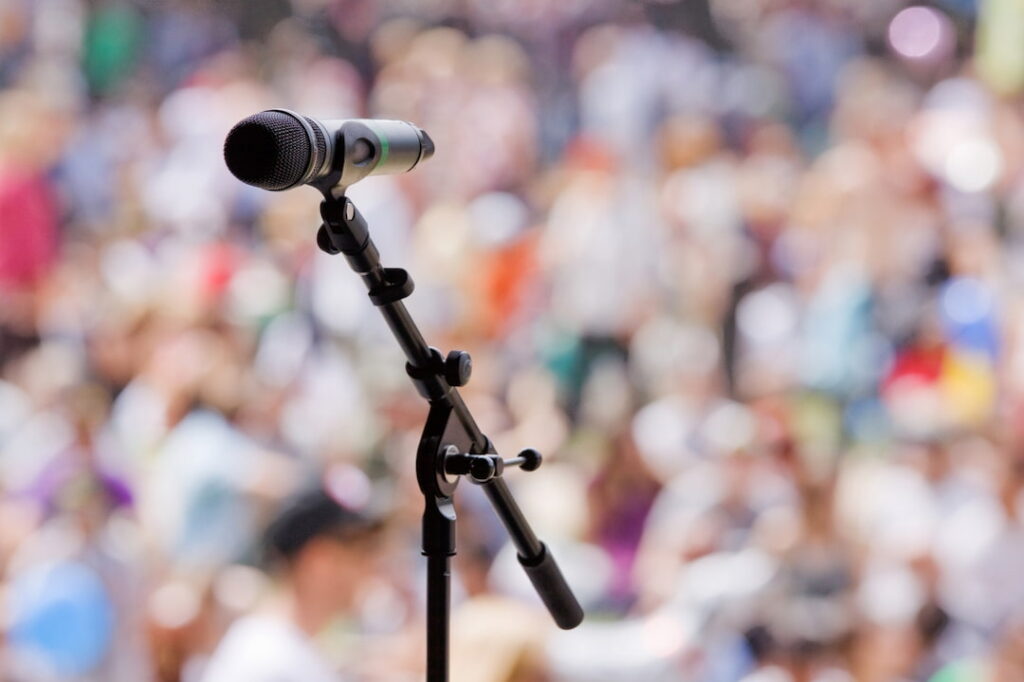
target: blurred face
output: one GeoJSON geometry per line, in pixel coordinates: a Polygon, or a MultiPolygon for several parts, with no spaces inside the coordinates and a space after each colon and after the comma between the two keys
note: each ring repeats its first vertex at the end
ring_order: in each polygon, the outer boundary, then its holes
{"type": "Polygon", "coordinates": [[[1002,643],[998,650],[997,667],[1000,677],[1007,680],[1020,679],[1020,675],[1024,673],[1024,626],[1018,624],[1013,626],[1004,634],[1002,643]]]}
{"type": "Polygon", "coordinates": [[[329,536],[323,536],[311,540],[296,559],[293,570],[294,584],[300,592],[315,596],[321,607],[339,613],[349,608],[372,571],[377,552],[376,544],[367,539],[345,540],[329,536]]]}
{"type": "Polygon", "coordinates": [[[537,661],[528,660],[523,662],[512,675],[509,682],[551,682],[552,679],[545,670],[543,664],[537,661]]]}

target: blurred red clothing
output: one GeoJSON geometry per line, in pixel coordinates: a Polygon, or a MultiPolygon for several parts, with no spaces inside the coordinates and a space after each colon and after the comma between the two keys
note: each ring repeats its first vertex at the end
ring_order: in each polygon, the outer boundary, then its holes
{"type": "Polygon", "coordinates": [[[902,379],[912,377],[929,384],[935,383],[939,380],[946,355],[946,348],[941,345],[914,345],[898,354],[892,368],[884,382],[883,391],[889,390],[893,384],[902,379]]]}
{"type": "Polygon", "coordinates": [[[55,262],[57,251],[58,210],[56,193],[48,180],[43,174],[17,167],[0,166],[0,288],[21,288],[31,286],[47,273],[55,262]]]}

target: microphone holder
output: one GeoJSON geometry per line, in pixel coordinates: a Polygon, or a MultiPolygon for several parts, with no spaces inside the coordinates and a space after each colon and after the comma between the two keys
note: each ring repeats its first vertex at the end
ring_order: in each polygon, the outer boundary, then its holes
{"type": "Polygon", "coordinates": [[[402,301],[413,292],[413,283],[406,270],[381,266],[379,253],[369,234],[366,222],[349,198],[325,192],[320,211],[323,222],[316,237],[319,248],[329,254],[343,254],[354,271],[364,280],[370,300],[380,311],[407,358],[406,371],[420,395],[430,403],[427,419],[418,447],[416,461],[417,480],[425,502],[422,524],[422,550],[427,559],[427,631],[426,682],[447,682],[449,669],[450,559],[456,549],[454,492],[462,475],[481,486],[516,548],[518,559],[556,624],[563,629],[572,629],[582,621],[583,612],[546,545],[536,537],[503,479],[504,469],[512,465],[531,472],[539,467],[543,457],[533,449],[523,450],[516,458],[502,459],[480,429],[456,388],[468,383],[472,366],[468,352],[453,350],[443,357],[438,349],[428,346],[402,301]]]}

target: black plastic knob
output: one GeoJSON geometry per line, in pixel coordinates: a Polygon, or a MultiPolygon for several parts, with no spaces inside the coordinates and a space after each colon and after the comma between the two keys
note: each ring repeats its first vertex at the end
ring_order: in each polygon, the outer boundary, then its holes
{"type": "Polygon", "coordinates": [[[477,456],[472,458],[469,474],[474,481],[479,482],[485,482],[501,475],[503,468],[503,463],[500,457],[494,456],[477,456]]]}
{"type": "Polygon", "coordinates": [[[470,354],[464,351],[453,350],[448,353],[444,363],[444,376],[449,385],[456,387],[460,387],[466,385],[470,378],[472,371],[472,360],[470,354]]]}
{"type": "Polygon", "coordinates": [[[542,465],[543,458],[540,452],[532,448],[527,448],[518,453],[518,457],[524,461],[520,465],[520,469],[524,471],[535,471],[542,465]]]}

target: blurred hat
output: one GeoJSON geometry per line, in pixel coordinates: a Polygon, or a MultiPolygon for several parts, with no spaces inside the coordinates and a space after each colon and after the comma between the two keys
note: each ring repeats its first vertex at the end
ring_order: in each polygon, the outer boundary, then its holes
{"type": "Polygon", "coordinates": [[[265,546],[269,560],[282,559],[287,562],[293,560],[306,544],[315,538],[328,536],[344,540],[356,540],[372,533],[381,527],[381,519],[360,508],[345,503],[322,486],[303,491],[289,499],[282,507],[268,528],[265,537],[265,546]]]}

